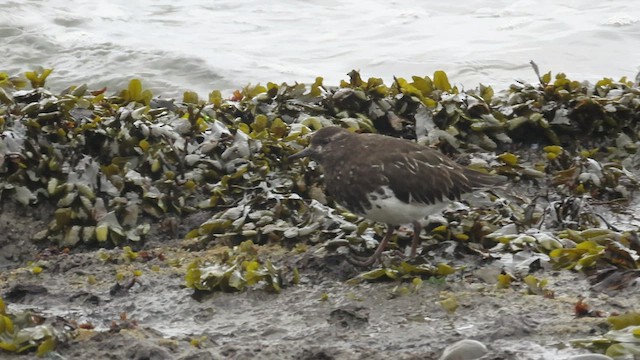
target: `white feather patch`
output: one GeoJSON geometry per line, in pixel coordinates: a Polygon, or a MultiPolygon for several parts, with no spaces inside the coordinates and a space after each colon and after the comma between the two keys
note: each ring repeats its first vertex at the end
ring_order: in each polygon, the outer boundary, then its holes
{"type": "Polygon", "coordinates": [[[449,205],[449,201],[438,203],[432,205],[415,202],[406,203],[398,199],[390,188],[383,186],[384,194],[373,193],[368,196],[371,204],[371,208],[365,210],[365,213],[359,214],[366,218],[378,222],[395,225],[407,224],[417,220],[421,220],[430,215],[438,213],[444,209],[449,205]]]}

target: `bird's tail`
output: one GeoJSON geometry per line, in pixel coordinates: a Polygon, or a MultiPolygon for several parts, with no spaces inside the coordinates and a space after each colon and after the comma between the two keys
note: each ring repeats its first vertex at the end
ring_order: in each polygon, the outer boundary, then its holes
{"type": "Polygon", "coordinates": [[[501,187],[506,184],[507,178],[501,175],[496,175],[484,173],[474,170],[467,168],[464,169],[464,174],[469,180],[471,185],[474,189],[481,188],[497,187],[501,187]]]}

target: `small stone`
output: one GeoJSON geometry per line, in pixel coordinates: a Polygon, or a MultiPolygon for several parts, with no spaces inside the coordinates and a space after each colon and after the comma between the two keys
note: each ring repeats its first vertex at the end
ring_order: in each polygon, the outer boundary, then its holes
{"type": "Polygon", "coordinates": [[[570,357],[569,360],[614,360],[610,357],[605,355],[599,354],[589,353],[591,354],[583,354],[570,357]]]}
{"type": "Polygon", "coordinates": [[[485,355],[488,351],[487,347],[482,343],[478,341],[469,339],[465,339],[457,342],[449,346],[444,350],[440,360],[471,360],[478,359],[485,355]]]}

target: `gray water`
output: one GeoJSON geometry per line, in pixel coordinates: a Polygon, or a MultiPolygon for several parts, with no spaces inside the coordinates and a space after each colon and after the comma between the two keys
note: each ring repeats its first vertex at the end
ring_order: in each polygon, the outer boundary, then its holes
{"type": "Polygon", "coordinates": [[[39,65],[56,69],[47,82],[54,91],[72,84],[86,83],[93,88],[108,87],[110,92],[123,88],[131,78],[137,77],[157,95],[178,96],[186,89],[205,95],[214,88],[227,93],[250,83],[313,82],[316,76],[323,76],[327,85],[337,84],[352,69],[359,69],[364,77],[382,77],[388,83],[394,76],[431,75],[436,70],[446,70],[452,82],[465,87],[474,87],[481,83],[503,89],[516,79],[534,82],[536,78],[529,65],[530,60],[536,61],[542,71],[565,72],[571,79],[592,81],[605,77],[634,77],[640,68],[640,11],[635,1],[625,0],[495,0],[490,2],[473,0],[444,1],[322,0],[311,1],[187,0],[43,1],[33,0],[11,1],[0,0],[0,70],[13,74],[30,70],[39,65]]]}

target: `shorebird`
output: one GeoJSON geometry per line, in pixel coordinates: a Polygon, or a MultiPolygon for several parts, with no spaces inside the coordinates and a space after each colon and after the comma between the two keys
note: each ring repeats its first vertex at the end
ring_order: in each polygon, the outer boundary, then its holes
{"type": "Polygon", "coordinates": [[[411,248],[410,256],[415,257],[422,227],[420,221],[430,215],[441,211],[453,201],[460,200],[477,190],[490,187],[504,182],[504,177],[483,173],[461,166],[438,151],[408,140],[370,133],[362,134],[354,133],[340,127],[331,126],[320,129],[313,134],[308,147],[288,158],[291,159],[308,157],[319,163],[324,173],[324,181],[327,191],[339,205],[360,216],[387,225],[386,233],[373,255],[363,261],[350,261],[356,265],[369,266],[375,263],[380,257],[398,225],[413,224],[414,231],[411,248]]]}

